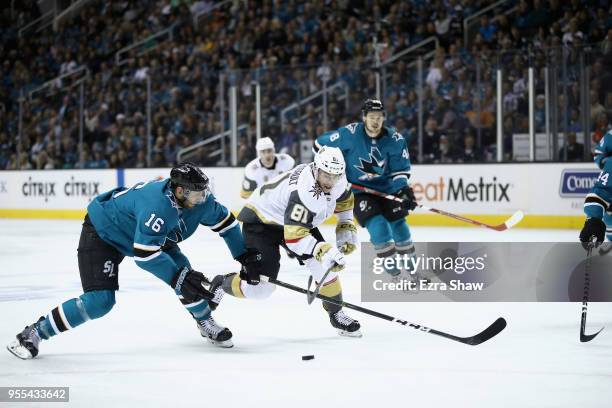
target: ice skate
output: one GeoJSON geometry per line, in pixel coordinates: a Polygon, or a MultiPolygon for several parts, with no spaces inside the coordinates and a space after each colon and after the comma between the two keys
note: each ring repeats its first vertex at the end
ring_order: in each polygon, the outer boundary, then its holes
{"type": "MultiPolygon", "coordinates": [[[[7,349],[15,356],[24,360],[31,359],[38,355],[39,348],[39,344],[41,340],[40,336],[36,327],[36,323],[35,323],[24,328],[24,330],[16,335],[16,339],[7,345],[7,349]]],[[[39,320],[45,320],[42,316],[39,320]]]]}
{"type": "Polygon", "coordinates": [[[360,330],[360,324],[357,320],[353,319],[345,314],[342,310],[341,310],[333,314],[329,313],[330,321],[333,327],[337,329],[339,334],[343,336],[352,337],[362,337],[362,334],[360,330]]]}
{"type": "Polygon", "coordinates": [[[231,331],[227,328],[221,326],[216,323],[212,316],[207,319],[198,321],[197,324],[198,327],[202,336],[208,339],[209,342],[216,346],[225,348],[229,348],[233,347],[233,342],[231,341],[232,335],[231,331]]]}

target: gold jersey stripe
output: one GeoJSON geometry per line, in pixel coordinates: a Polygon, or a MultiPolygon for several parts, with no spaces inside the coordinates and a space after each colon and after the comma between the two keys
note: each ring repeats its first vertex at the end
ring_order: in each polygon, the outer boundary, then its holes
{"type": "Polygon", "coordinates": [[[254,212],[261,222],[265,224],[278,225],[278,224],[273,221],[267,220],[255,206],[250,203],[246,203],[248,204],[245,204],[245,207],[254,212]]]}
{"type": "Polygon", "coordinates": [[[302,226],[292,225],[284,225],[284,239],[287,241],[293,241],[298,240],[307,236],[310,235],[310,229],[302,226]]]}
{"type": "Polygon", "coordinates": [[[352,210],[354,207],[354,195],[351,193],[348,198],[345,199],[341,201],[337,201],[336,203],[335,212],[341,212],[349,210],[352,210]]]}
{"type": "Polygon", "coordinates": [[[253,191],[249,191],[242,189],[241,188],[240,194],[241,198],[246,199],[250,197],[252,195],[253,191]]]}
{"type": "Polygon", "coordinates": [[[241,281],[240,276],[241,275],[237,274],[232,278],[231,285],[232,294],[236,297],[239,298],[243,298],[245,297],[241,290],[240,285],[241,281]]]}

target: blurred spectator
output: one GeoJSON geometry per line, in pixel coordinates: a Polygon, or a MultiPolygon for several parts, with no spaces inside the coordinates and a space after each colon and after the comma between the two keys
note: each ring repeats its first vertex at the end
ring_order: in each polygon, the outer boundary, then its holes
{"type": "Polygon", "coordinates": [[[560,160],[565,161],[582,161],[584,157],[584,146],[577,141],[576,133],[570,132],[567,136],[567,144],[559,150],[559,156],[560,160]]]}
{"type": "Polygon", "coordinates": [[[434,161],[435,156],[438,149],[440,134],[438,130],[438,125],[436,120],[432,117],[427,119],[423,135],[423,159],[425,163],[430,163],[434,161]]]}
{"type": "Polygon", "coordinates": [[[481,19],[480,27],[479,32],[485,42],[492,42],[497,31],[496,26],[490,21],[488,16],[485,14],[481,19]]]}
{"type": "Polygon", "coordinates": [[[481,150],[475,146],[476,142],[474,136],[469,133],[464,136],[463,142],[463,152],[458,155],[458,162],[471,163],[478,162],[482,161],[483,157],[481,150]]]}
{"type": "Polygon", "coordinates": [[[595,121],[597,118],[601,113],[605,113],[606,110],[604,106],[600,103],[598,95],[596,90],[591,90],[590,93],[590,111],[591,121],[595,121]]]}
{"type": "Polygon", "coordinates": [[[433,162],[442,164],[447,163],[454,163],[456,156],[455,150],[450,141],[448,135],[442,134],[439,138],[439,142],[437,147],[434,151],[434,157],[433,162]]]}

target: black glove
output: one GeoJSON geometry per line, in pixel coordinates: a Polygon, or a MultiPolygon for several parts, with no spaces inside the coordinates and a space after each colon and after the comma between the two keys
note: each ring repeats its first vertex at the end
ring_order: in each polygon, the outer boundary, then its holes
{"type": "Polygon", "coordinates": [[[601,219],[597,218],[588,218],[585,223],[579,237],[583,247],[587,251],[592,242],[592,237],[596,237],[596,241],[594,247],[598,247],[604,240],[606,228],[605,223],[601,219]]]}
{"type": "Polygon", "coordinates": [[[174,289],[176,294],[181,297],[182,303],[187,304],[195,302],[202,299],[213,300],[214,295],[205,288],[203,284],[210,284],[207,278],[201,273],[187,267],[185,267],[179,271],[173,279],[171,285],[174,289]]]}
{"type": "Polygon", "coordinates": [[[257,285],[260,281],[260,276],[262,268],[262,256],[260,252],[255,249],[247,248],[246,252],[235,259],[243,265],[240,272],[240,278],[244,280],[249,284],[253,285],[257,285]]]}
{"type": "Polygon", "coordinates": [[[396,193],[397,197],[403,200],[402,204],[402,208],[406,210],[411,211],[415,209],[418,205],[416,201],[414,193],[412,189],[409,185],[406,185],[396,193]]]}

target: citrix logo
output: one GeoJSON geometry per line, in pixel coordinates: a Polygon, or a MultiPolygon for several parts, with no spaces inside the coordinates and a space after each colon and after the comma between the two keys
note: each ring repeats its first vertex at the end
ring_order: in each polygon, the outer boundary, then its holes
{"type": "Polygon", "coordinates": [[[99,188],[100,182],[87,182],[75,181],[73,175],[68,183],[67,181],[64,185],[64,192],[66,196],[83,196],[90,197],[99,194],[99,188]]]}
{"type": "Polygon", "coordinates": [[[28,181],[22,184],[22,194],[27,197],[43,197],[46,203],[50,197],[56,195],[55,190],[55,182],[38,182],[32,181],[32,177],[28,177],[28,181]]]}
{"type": "Polygon", "coordinates": [[[510,183],[502,183],[494,176],[491,181],[486,181],[483,177],[479,177],[478,182],[467,182],[462,177],[457,179],[449,178],[447,183],[444,178],[440,177],[438,182],[432,182],[424,184],[416,182],[412,184],[413,189],[417,200],[424,199],[431,201],[465,201],[472,202],[476,201],[485,202],[510,202],[509,193],[510,183]]]}

